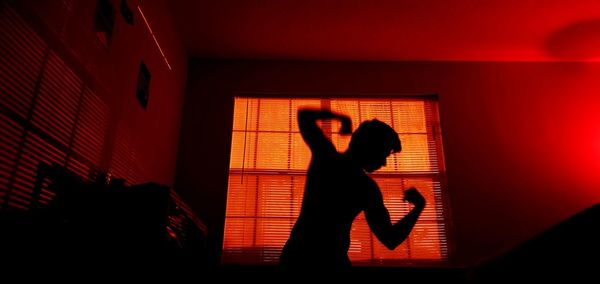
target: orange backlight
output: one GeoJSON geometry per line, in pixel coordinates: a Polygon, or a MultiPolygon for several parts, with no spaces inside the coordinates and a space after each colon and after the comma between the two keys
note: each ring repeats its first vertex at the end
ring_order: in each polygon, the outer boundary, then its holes
{"type": "MultiPolygon", "coordinates": [[[[371,233],[361,213],[353,224],[349,254],[354,264],[383,265],[420,261],[444,261],[447,257],[447,249],[442,191],[439,174],[443,169],[436,102],[431,100],[415,99],[372,100],[348,99],[283,99],[261,98],[236,98],[233,126],[227,206],[222,262],[227,263],[251,264],[262,263],[277,263],[279,255],[299,214],[304,188],[305,174],[311,155],[298,130],[296,114],[299,107],[326,108],[349,115],[352,119],[354,129],[362,121],[375,118],[385,122],[397,130],[403,145],[403,152],[389,157],[386,166],[373,174],[373,178],[378,182],[393,221],[398,220],[410,210],[409,205],[402,200],[403,190],[415,185],[424,194],[428,205],[408,240],[394,251],[387,250],[371,233]]],[[[335,121],[321,126],[341,153],[346,150],[350,137],[338,134],[340,124],[335,121]]]]}

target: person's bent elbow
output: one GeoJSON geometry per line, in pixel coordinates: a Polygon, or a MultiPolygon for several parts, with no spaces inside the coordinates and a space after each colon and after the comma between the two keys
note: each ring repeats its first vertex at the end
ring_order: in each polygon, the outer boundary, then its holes
{"type": "Polygon", "coordinates": [[[383,245],[390,250],[394,250],[405,240],[403,239],[399,241],[390,240],[382,241],[383,245]]]}
{"type": "Polygon", "coordinates": [[[393,234],[388,235],[390,236],[383,235],[378,238],[383,245],[390,250],[394,250],[395,249],[402,243],[406,240],[407,236],[408,235],[397,237],[399,236],[394,237],[393,234]]]}

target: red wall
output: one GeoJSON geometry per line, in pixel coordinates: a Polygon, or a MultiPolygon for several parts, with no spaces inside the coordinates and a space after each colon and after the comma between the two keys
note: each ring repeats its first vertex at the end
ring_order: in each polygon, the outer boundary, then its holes
{"type": "Polygon", "coordinates": [[[127,1],[134,15],[134,25],[128,25],[120,13],[121,1],[111,0],[115,11],[114,31],[108,48],[103,47],[97,39],[93,30],[96,1],[15,1],[11,4],[60,57],[67,62],[70,68],[89,85],[109,108],[109,126],[104,140],[102,160],[99,166],[100,170],[112,169],[114,176],[128,178],[128,182],[139,182],[152,181],[172,185],[174,180],[181,117],[187,68],[187,55],[175,29],[166,1],[145,1],[141,7],[172,68],[169,70],[148,29],[137,8],[138,1],[127,1]],[[140,106],[135,96],[139,66],[142,59],[151,72],[150,95],[149,103],[146,111],[140,106]],[[118,157],[122,165],[121,170],[115,169],[115,161],[118,157]]]}
{"type": "Polygon", "coordinates": [[[600,63],[467,63],[433,62],[377,63],[276,62],[192,61],[184,111],[176,183],[178,188],[208,225],[214,257],[218,256],[223,228],[234,95],[245,92],[257,92],[314,95],[357,94],[361,96],[378,95],[437,93],[439,97],[452,225],[453,257],[457,265],[470,265],[482,259],[503,251],[522,241],[532,237],[574,213],[600,201],[600,124],[600,83],[600,63]]]}

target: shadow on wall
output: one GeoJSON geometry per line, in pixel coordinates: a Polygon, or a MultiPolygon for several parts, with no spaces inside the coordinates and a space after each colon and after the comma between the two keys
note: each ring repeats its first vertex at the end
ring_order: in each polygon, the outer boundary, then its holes
{"type": "Polygon", "coordinates": [[[567,26],[557,31],[548,38],[545,44],[545,48],[548,54],[554,58],[566,60],[585,60],[600,59],[600,19],[595,19],[581,22],[567,26]]]}

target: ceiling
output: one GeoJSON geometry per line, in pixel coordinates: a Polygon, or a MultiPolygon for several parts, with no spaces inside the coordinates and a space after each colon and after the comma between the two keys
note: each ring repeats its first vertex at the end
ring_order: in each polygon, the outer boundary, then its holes
{"type": "Polygon", "coordinates": [[[193,57],[239,59],[403,61],[411,60],[454,61],[600,61],[600,0],[366,0],[190,0],[171,1],[173,13],[187,48],[193,57]]]}

